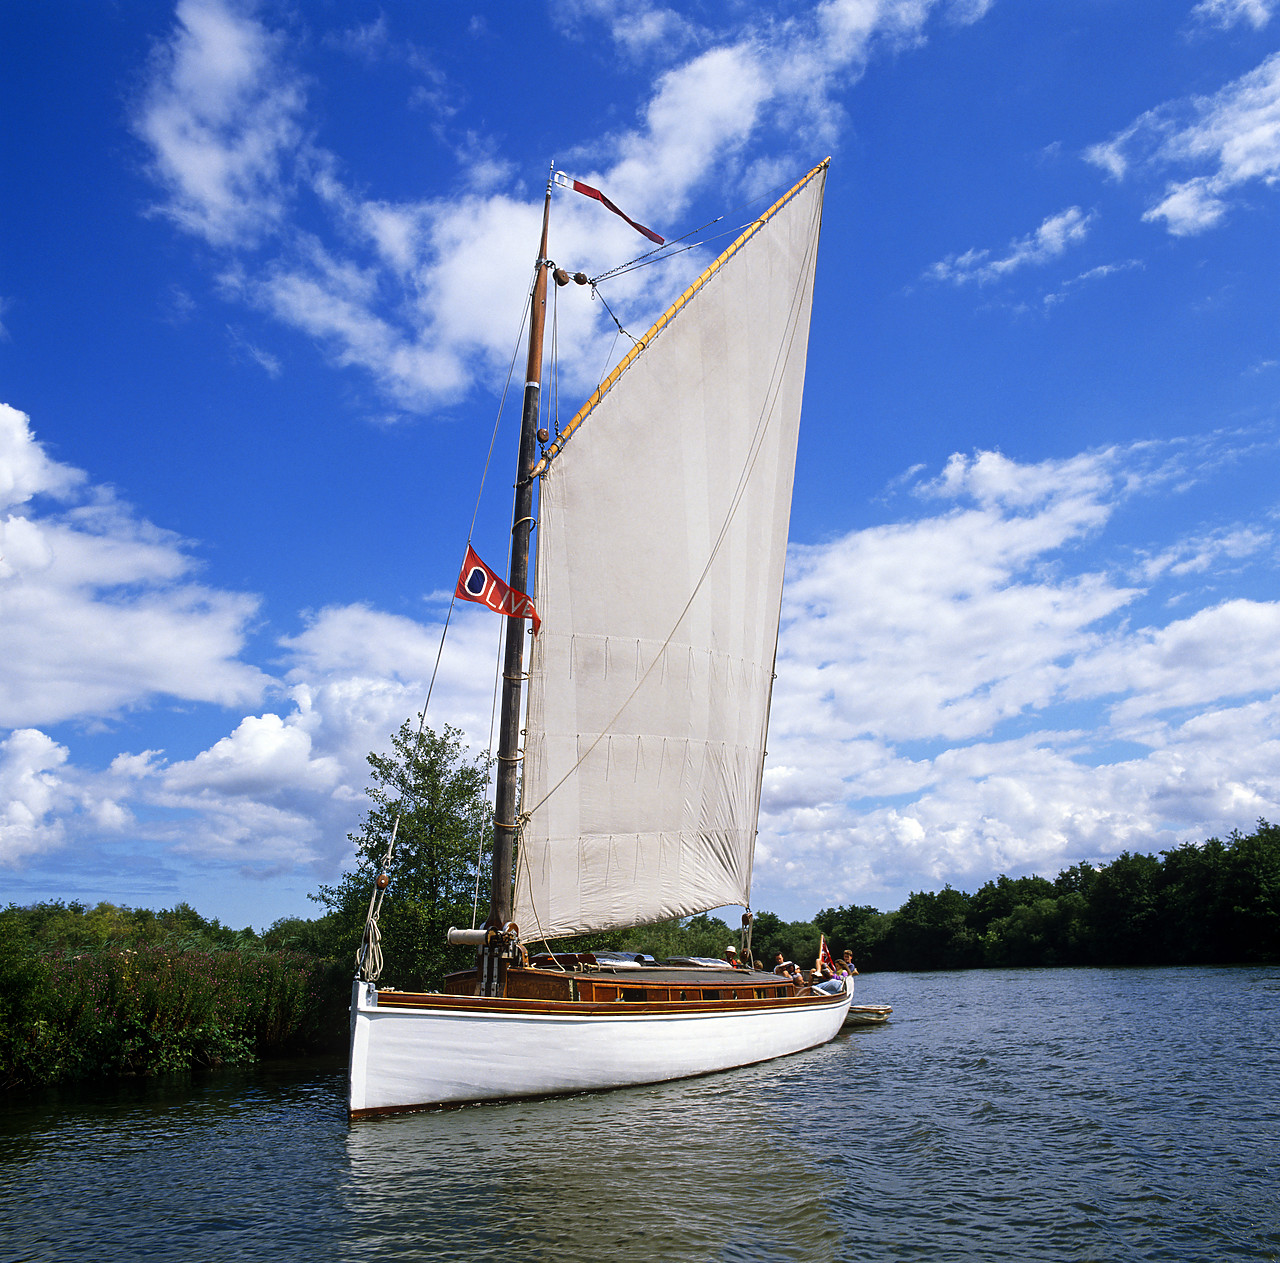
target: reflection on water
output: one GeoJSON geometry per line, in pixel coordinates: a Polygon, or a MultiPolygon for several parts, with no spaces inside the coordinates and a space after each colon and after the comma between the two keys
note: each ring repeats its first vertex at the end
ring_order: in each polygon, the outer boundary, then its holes
{"type": "Polygon", "coordinates": [[[336,1062],[279,1064],[195,1078],[130,1083],[0,1100],[0,1263],[134,1259],[199,1263],[227,1260],[584,1260],[845,1261],[1203,1260],[1280,1258],[1280,969],[1062,971],[870,976],[860,981],[859,998],[895,1005],[890,1025],[857,1030],[818,1050],[743,1071],[609,1094],[345,1123],[345,1068],[336,1062]]]}
{"type": "Polygon", "coordinates": [[[770,1097],[770,1075],[759,1068],[737,1074],[595,1096],[393,1118],[352,1128],[349,1139],[353,1247],[371,1231],[381,1250],[447,1254],[465,1236],[482,1257],[539,1260],[765,1259],[826,1261],[838,1258],[841,1236],[819,1162],[788,1137],[770,1097]],[[440,1217],[422,1214],[427,1199],[440,1217]]]}
{"type": "Polygon", "coordinates": [[[204,1076],[184,1076],[38,1094],[23,1100],[8,1100],[0,1111],[0,1263],[53,1260],[206,1260],[310,1257],[318,1236],[337,1227],[333,1214],[335,1180],[344,1167],[345,1119],[336,1108],[345,1082],[345,1066],[332,1062],[286,1063],[204,1076]]]}

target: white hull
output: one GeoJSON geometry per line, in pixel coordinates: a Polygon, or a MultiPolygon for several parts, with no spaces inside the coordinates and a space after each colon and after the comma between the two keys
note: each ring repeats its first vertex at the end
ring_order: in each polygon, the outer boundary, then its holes
{"type": "Polygon", "coordinates": [[[349,1107],[352,1116],[519,1097],[559,1095],[665,1081],[733,1068],[780,1057],[828,1042],[840,1031],[850,1005],[850,994],[748,1009],[727,1003],[722,1011],[701,1006],[688,1012],[573,1012],[573,1005],[556,1006],[555,1011],[533,1012],[515,1001],[506,1012],[501,1001],[466,1008],[456,997],[440,997],[440,1007],[405,1008],[379,1004],[376,986],[357,982],[353,991],[349,1107]]]}

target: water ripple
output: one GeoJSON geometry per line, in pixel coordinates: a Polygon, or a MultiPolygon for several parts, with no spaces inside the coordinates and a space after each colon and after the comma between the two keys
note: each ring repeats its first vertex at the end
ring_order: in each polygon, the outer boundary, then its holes
{"type": "Polygon", "coordinates": [[[216,1075],[29,1096],[0,1103],[0,1263],[139,1258],[165,1263],[243,1260],[463,1259],[483,1261],[692,1260],[759,1263],[929,1259],[929,1263],[1280,1259],[1280,1055],[1276,1044],[1280,970],[1011,971],[941,975],[872,975],[860,981],[859,998],[895,1005],[894,1020],[780,1062],[698,1080],[613,1093],[345,1124],[341,1064],[308,1062],[216,1075]]]}

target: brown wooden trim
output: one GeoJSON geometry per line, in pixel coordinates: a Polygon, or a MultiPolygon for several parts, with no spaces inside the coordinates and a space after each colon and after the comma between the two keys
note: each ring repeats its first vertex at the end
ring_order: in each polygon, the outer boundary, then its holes
{"type": "Polygon", "coordinates": [[[652,1014],[675,1015],[695,1013],[719,1014],[737,1011],[761,1011],[832,1006],[844,1002],[844,994],[710,1001],[552,1001],[396,992],[379,992],[377,1008],[372,1011],[401,1009],[464,1013],[471,1012],[522,1014],[541,1014],[561,1017],[652,1014]]]}

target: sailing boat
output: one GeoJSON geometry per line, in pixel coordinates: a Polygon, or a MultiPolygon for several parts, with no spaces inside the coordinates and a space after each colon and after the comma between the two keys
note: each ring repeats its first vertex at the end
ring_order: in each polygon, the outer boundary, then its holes
{"type": "MultiPolygon", "coordinates": [[[[530,955],[525,943],[645,924],[733,904],[749,905],[825,169],[824,161],[744,229],[640,339],[553,442],[537,426],[548,271],[549,184],[534,291],[509,578],[513,593],[526,593],[534,484],[539,485],[535,601],[542,623],[532,645],[524,747],[519,745],[525,623],[507,619],[490,916],[480,930],[450,930],[450,941],[477,946],[476,968],[450,975],[440,995],[379,990],[367,968],[352,989],[350,1117],[516,1097],[547,1096],[669,1080],[769,1060],[826,1042],[841,1029],[852,999],[842,982],[813,986],[723,962],[641,963],[580,953],[530,955]]],[[[750,948],[750,913],[744,916],[744,956],[750,948]]]]}

